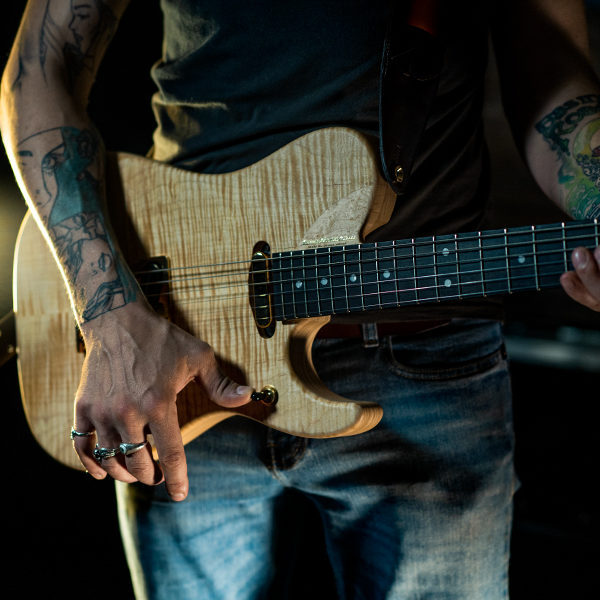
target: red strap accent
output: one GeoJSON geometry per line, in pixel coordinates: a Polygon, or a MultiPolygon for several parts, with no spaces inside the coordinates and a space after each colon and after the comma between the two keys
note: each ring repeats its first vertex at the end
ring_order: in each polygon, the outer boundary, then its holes
{"type": "Polygon", "coordinates": [[[413,0],[409,12],[407,22],[410,25],[422,29],[435,36],[437,34],[438,24],[438,0],[413,0]]]}

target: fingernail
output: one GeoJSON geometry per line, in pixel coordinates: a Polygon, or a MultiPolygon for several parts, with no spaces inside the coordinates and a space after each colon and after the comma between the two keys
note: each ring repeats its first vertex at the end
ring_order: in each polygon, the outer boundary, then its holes
{"type": "Polygon", "coordinates": [[[252,389],[248,386],[241,386],[241,385],[236,388],[235,393],[236,395],[241,396],[251,393],[252,389]]]}
{"type": "Polygon", "coordinates": [[[588,259],[587,257],[587,253],[581,249],[575,249],[573,253],[573,263],[576,268],[584,268],[587,264],[588,259]]]}
{"type": "Polygon", "coordinates": [[[183,493],[175,493],[171,496],[174,501],[181,501],[185,499],[185,494],[183,493]]]}

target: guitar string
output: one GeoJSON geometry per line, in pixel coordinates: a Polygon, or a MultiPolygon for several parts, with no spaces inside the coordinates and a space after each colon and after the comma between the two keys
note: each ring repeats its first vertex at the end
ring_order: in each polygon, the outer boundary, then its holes
{"type": "MultiPolygon", "coordinates": [[[[379,283],[407,280],[418,278],[435,277],[458,275],[463,276],[482,272],[483,268],[467,271],[459,269],[467,265],[481,264],[500,261],[504,264],[499,267],[489,267],[485,268],[486,273],[495,270],[538,269],[550,263],[545,263],[541,265],[531,264],[512,264],[520,258],[526,259],[530,257],[541,257],[558,253],[565,254],[565,249],[552,249],[519,254],[494,257],[479,257],[471,259],[423,264],[413,264],[410,258],[402,257],[391,257],[380,259],[376,258],[351,262],[304,265],[294,268],[278,268],[266,272],[272,274],[278,272],[292,272],[315,271],[320,268],[329,272],[288,279],[284,279],[273,282],[281,285],[292,284],[299,280],[305,283],[311,283],[325,278],[329,279],[343,277],[348,278],[352,273],[348,273],[348,267],[359,267],[356,275],[362,278],[380,274],[385,271],[413,271],[434,269],[438,273],[428,274],[418,274],[399,279],[387,279],[379,283]],[[332,273],[330,268],[343,266],[347,269],[345,273],[332,273]],[[401,260],[411,261],[408,265],[399,267],[390,265],[401,260]],[[367,264],[375,264],[377,268],[365,271],[361,267],[367,264]],[[389,267],[381,266],[382,263],[390,263],[389,267]],[[508,268],[505,262],[509,261],[508,268]]],[[[207,280],[212,281],[226,277],[239,278],[238,282],[212,286],[211,289],[218,289],[224,287],[246,286],[251,288],[264,286],[264,283],[248,283],[248,270],[239,271],[221,272],[182,276],[156,281],[148,281],[146,286],[172,284],[192,281],[207,280]]],[[[478,249],[472,252],[478,254],[478,249]]],[[[559,261],[564,265],[564,260],[559,261]]]]}
{"type": "MultiPolygon", "coordinates": [[[[332,310],[322,314],[338,314],[354,312],[359,312],[363,310],[378,309],[397,307],[401,308],[407,305],[415,305],[440,301],[459,300],[471,298],[480,298],[495,295],[503,295],[509,292],[506,288],[498,291],[487,291],[461,292],[438,297],[434,295],[424,298],[405,299],[388,302],[380,302],[372,304],[361,302],[361,306],[351,307],[344,310],[332,310]],[[359,308],[359,311],[353,311],[352,308],[359,308]]],[[[310,304],[328,304],[333,307],[336,302],[345,302],[349,306],[348,300],[352,300],[372,296],[377,296],[415,292],[415,293],[428,291],[441,286],[427,286],[420,288],[413,288],[407,290],[376,292],[341,298],[336,298],[324,300],[314,299],[310,304]]],[[[179,305],[213,301],[213,298],[190,298],[177,300],[179,305]]],[[[484,287],[504,280],[493,280],[489,281],[468,282],[461,285],[478,285],[484,287]]],[[[227,296],[219,296],[220,301],[230,300],[246,296],[239,294],[227,296]]],[[[280,307],[284,309],[291,306],[296,307],[296,302],[287,302],[275,307],[280,307]]],[[[281,318],[294,318],[298,316],[295,310],[291,316],[284,311],[281,318]]],[[[543,275],[545,277],[559,276],[563,271],[557,271],[543,275]]],[[[269,308],[268,304],[256,308],[269,308]]],[[[535,288],[524,288],[524,292],[535,288]]],[[[305,307],[309,304],[305,302],[305,307]]]]}
{"type": "MultiPolygon", "coordinates": [[[[305,256],[296,258],[303,260],[302,265],[252,271],[254,275],[269,274],[280,272],[300,271],[304,269],[359,266],[373,262],[415,261],[431,258],[435,260],[430,264],[415,264],[417,268],[434,267],[450,267],[473,262],[500,260],[514,260],[520,257],[541,256],[558,252],[570,252],[573,248],[563,248],[522,253],[508,254],[501,256],[483,256],[483,253],[488,253],[495,250],[510,250],[519,247],[534,245],[540,247],[545,244],[564,244],[562,239],[529,242],[517,242],[501,244],[484,248],[462,248],[451,250],[434,252],[404,256],[398,256],[395,252],[399,247],[386,247],[382,249],[394,252],[391,256],[380,256],[381,247],[374,248],[367,250],[343,250],[327,253],[323,252],[318,254],[312,252],[309,258],[329,258],[337,254],[363,254],[367,252],[373,252],[377,254],[373,257],[369,257],[337,263],[333,262],[306,264],[305,256]],[[475,253],[482,254],[482,258],[439,262],[438,258],[461,253],[475,253]]],[[[134,275],[139,276],[147,274],[170,273],[177,271],[186,271],[206,269],[214,269],[218,267],[243,264],[247,268],[236,270],[207,271],[201,274],[184,275],[172,277],[151,283],[156,285],[179,281],[222,278],[234,275],[248,276],[252,261],[248,260],[187,267],[178,266],[152,270],[136,271],[134,275]]],[[[283,257],[278,253],[268,262],[290,260],[295,257],[283,257]]],[[[581,235],[572,237],[567,241],[572,242],[589,238],[590,236],[581,235]]]]}
{"type": "MultiPolygon", "coordinates": [[[[474,281],[458,281],[450,286],[443,284],[415,286],[403,289],[379,290],[375,292],[364,292],[353,295],[348,293],[348,285],[332,286],[325,293],[328,297],[324,299],[320,297],[317,290],[309,290],[309,293],[317,292],[317,297],[311,300],[293,298],[288,301],[283,301],[278,305],[285,312],[286,308],[297,304],[347,302],[364,297],[395,294],[397,295],[424,292],[436,290],[435,296],[412,300],[404,300],[393,303],[394,306],[431,300],[458,298],[473,296],[481,297],[493,293],[489,290],[496,284],[508,282],[506,278],[497,278],[493,279],[481,279],[474,281]],[[464,286],[481,286],[481,292],[463,292],[464,286]],[[458,294],[439,294],[439,290],[445,291],[457,287],[461,290],[458,294]],[[345,291],[342,297],[334,297],[332,292],[336,289],[345,291]]],[[[563,269],[555,271],[540,273],[537,278],[529,274],[512,276],[511,281],[529,280],[534,281],[539,284],[539,280],[562,275],[563,269]]],[[[246,301],[250,296],[244,292],[239,294],[221,295],[217,296],[220,301],[242,298],[246,301]]],[[[148,297],[166,296],[187,291],[191,288],[179,288],[161,293],[148,295],[148,297]]],[[[178,303],[186,303],[198,301],[205,302],[215,301],[213,297],[204,297],[200,298],[178,299],[178,303]]],[[[418,279],[413,277],[390,280],[382,283],[388,286],[398,282],[418,279]]],[[[546,262],[546,267],[556,265],[563,265],[563,261],[546,262]]],[[[435,275],[425,275],[417,278],[421,279],[435,277],[435,275]]],[[[379,286],[382,282],[371,282],[366,284],[379,286]]],[[[502,289],[496,293],[507,293],[509,289],[502,289]]],[[[287,295],[294,294],[293,290],[281,293],[287,295]]],[[[259,309],[268,307],[268,304],[255,307],[259,309]]],[[[490,270],[500,271],[505,269],[498,267],[490,270]]],[[[356,283],[354,287],[358,286],[364,289],[364,285],[356,283]]],[[[244,284],[238,284],[239,288],[244,284]]],[[[299,292],[301,295],[305,292],[299,292]]]]}
{"type": "MultiPolygon", "coordinates": [[[[537,230],[496,232],[460,238],[456,237],[440,241],[437,237],[427,238],[414,238],[410,241],[402,240],[387,242],[377,242],[344,246],[330,246],[330,247],[284,250],[275,253],[278,258],[290,259],[303,257],[303,252],[311,253],[312,256],[320,257],[341,255],[352,252],[361,253],[368,252],[395,251],[408,249],[413,251],[410,256],[401,258],[424,258],[443,255],[443,250],[415,255],[415,249],[419,247],[428,247],[445,243],[450,246],[455,245],[455,249],[448,252],[469,252],[488,251],[532,244],[564,243],[594,237],[589,234],[582,234],[575,236],[570,236],[568,240],[564,237],[564,232],[582,228],[596,227],[598,223],[592,222],[568,226],[565,228],[559,227],[537,230]],[[518,235],[532,235],[532,240],[505,242],[495,245],[484,247],[477,246],[473,248],[456,248],[456,244],[474,241],[483,241],[495,238],[510,238],[518,235]],[[539,235],[558,231],[562,232],[559,237],[550,239],[536,239],[535,234],[539,235]],[[290,256],[283,257],[280,255],[291,252],[290,256]]],[[[137,271],[135,275],[153,274],[157,273],[221,267],[236,265],[243,265],[247,268],[252,263],[252,259],[245,259],[217,263],[188,266],[179,266],[137,271]]]]}

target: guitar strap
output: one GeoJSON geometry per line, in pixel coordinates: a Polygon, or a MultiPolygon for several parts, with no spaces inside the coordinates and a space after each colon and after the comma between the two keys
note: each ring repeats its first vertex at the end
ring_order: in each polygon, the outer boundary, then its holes
{"type": "Polygon", "coordinates": [[[394,1],[383,50],[380,73],[379,92],[379,148],[383,175],[396,194],[400,195],[406,192],[420,140],[423,134],[433,101],[437,91],[439,78],[443,63],[442,45],[437,36],[437,0],[413,0],[410,7],[406,8],[406,2],[394,1]]]}

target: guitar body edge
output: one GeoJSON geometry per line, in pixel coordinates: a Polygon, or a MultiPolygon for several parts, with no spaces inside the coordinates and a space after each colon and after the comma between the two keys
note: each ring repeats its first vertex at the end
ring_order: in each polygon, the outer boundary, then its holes
{"type": "MultiPolygon", "coordinates": [[[[248,298],[248,263],[255,243],[264,240],[275,252],[322,245],[335,245],[335,238],[361,240],[361,232],[374,229],[391,211],[394,196],[379,175],[371,148],[360,134],[342,128],[312,132],[246,169],[222,175],[195,174],[135,156],[119,154],[112,168],[112,189],[122,191],[122,197],[111,204],[111,220],[130,266],[145,257],[166,256],[171,267],[191,266],[189,283],[180,284],[174,276],[170,284],[172,320],[215,348],[223,370],[235,380],[256,387],[273,386],[280,397],[275,407],[256,402],[227,411],[211,402],[197,383],[191,383],[178,396],[179,419],[185,444],[229,416],[242,415],[284,432],[306,437],[334,437],[362,433],[379,423],[383,410],[374,403],[351,402],[334,394],[321,382],[313,367],[310,349],[316,333],[329,318],[303,320],[292,326],[277,323],[273,337],[263,338],[257,333],[248,298]],[[211,283],[202,270],[208,264],[212,273],[220,265],[240,264],[240,269],[228,268],[211,283]],[[192,289],[195,279],[202,283],[192,289]]],[[[16,251],[14,292],[22,397],[32,432],[43,448],[59,461],[78,470],[82,468],[68,438],[73,416],[73,402],[85,356],[76,350],[76,329],[64,283],[34,219],[25,218],[16,251]]]]}

